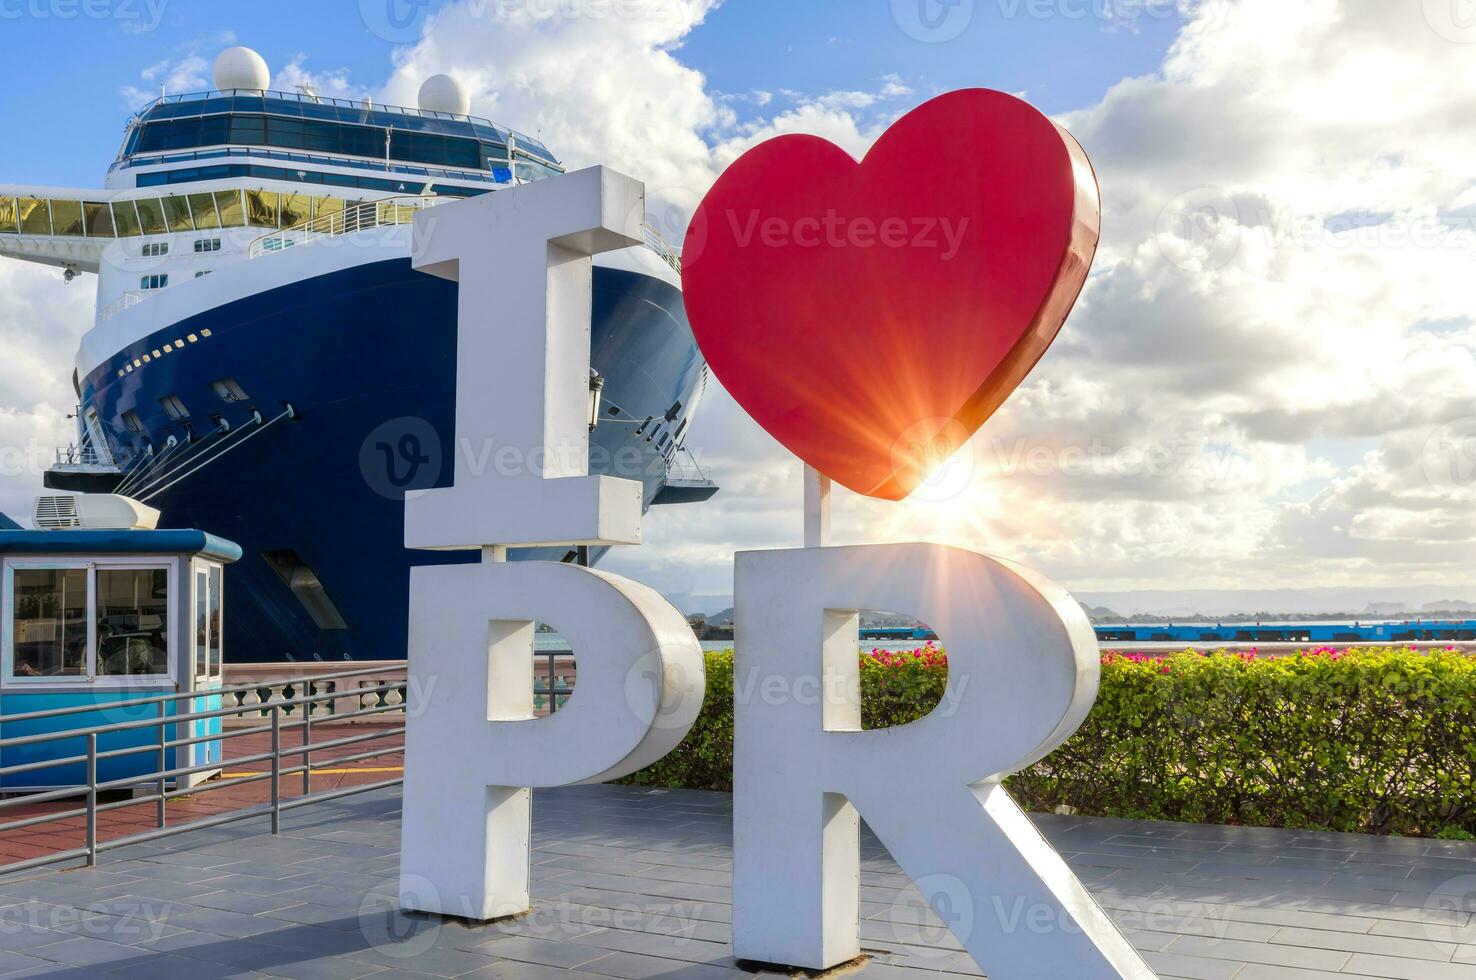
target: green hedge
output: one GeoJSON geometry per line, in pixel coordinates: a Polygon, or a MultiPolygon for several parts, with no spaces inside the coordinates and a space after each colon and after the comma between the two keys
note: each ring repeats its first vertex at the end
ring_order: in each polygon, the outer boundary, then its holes
{"type": "MultiPolygon", "coordinates": [[[[1379,649],[1344,653],[1326,650],[1300,656],[1263,658],[1227,653],[1206,656],[1188,652],[1161,658],[1110,656],[1104,658],[1099,699],[1082,728],[1050,757],[1010,778],[1007,785],[1022,806],[1041,811],[1065,806],[1089,815],[1461,838],[1476,833],[1476,658],[1461,653],[1379,649]]],[[[642,785],[732,790],[733,656],[725,652],[707,654],[707,696],[701,716],[681,748],[628,781],[642,785]]],[[[925,715],[941,698],[947,679],[946,657],[931,649],[916,655],[862,656],[863,723],[867,729],[901,724],[925,715]]]]}

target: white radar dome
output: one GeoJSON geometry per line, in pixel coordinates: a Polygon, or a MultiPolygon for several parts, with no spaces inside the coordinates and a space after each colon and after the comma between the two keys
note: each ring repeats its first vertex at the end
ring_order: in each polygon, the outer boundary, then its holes
{"type": "Polygon", "coordinates": [[[438,74],[427,79],[420,88],[418,98],[419,108],[425,111],[468,115],[470,110],[470,96],[464,85],[454,77],[444,74],[438,74]]]}
{"type": "Polygon", "coordinates": [[[215,59],[213,71],[215,88],[222,91],[231,89],[266,90],[270,83],[269,69],[263,58],[254,50],[239,46],[226,49],[215,59]]]}

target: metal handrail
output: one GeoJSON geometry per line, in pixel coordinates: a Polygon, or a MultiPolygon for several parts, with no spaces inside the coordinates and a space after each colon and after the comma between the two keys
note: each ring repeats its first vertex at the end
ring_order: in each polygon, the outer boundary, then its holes
{"type": "MultiPolygon", "coordinates": [[[[353,688],[347,694],[335,691],[303,698],[286,699],[263,705],[241,705],[201,712],[156,716],[131,722],[119,722],[87,729],[77,729],[0,739],[0,747],[17,747],[145,728],[158,728],[162,724],[166,726],[238,715],[248,711],[299,706],[319,700],[357,697],[397,690],[405,686],[404,682],[392,681],[372,687],[353,688]]],[[[111,759],[158,749],[215,741],[261,733],[267,726],[251,729],[237,729],[227,733],[185,739],[167,740],[153,744],[109,750],[100,754],[99,759],[111,759]]],[[[79,755],[0,768],[0,776],[13,775],[20,772],[76,764],[87,758],[79,755]]],[[[357,710],[334,715],[332,720],[339,721],[399,708],[394,705],[357,710]]],[[[293,720],[286,723],[286,727],[296,727],[306,723],[305,713],[302,720],[293,720]]],[[[216,691],[196,692],[195,697],[215,696],[216,691]]],[[[0,810],[14,802],[0,800],[0,810]]],[[[0,718],[0,724],[8,723],[8,719],[0,718]]],[[[100,710],[95,705],[88,710],[100,710]]]]}
{"type": "Polygon", "coordinates": [[[125,292],[112,302],[98,311],[96,317],[98,322],[106,321],[126,309],[139,304],[143,301],[145,294],[141,291],[134,290],[125,292]]]}
{"type": "Polygon", "coordinates": [[[642,227],[646,247],[653,251],[675,271],[680,275],[682,271],[682,264],[681,257],[656,227],[648,223],[643,223],[642,227]]]}
{"type": "MultiPolygon", "coordinates": [[[[123,708],[228,694],[247,693],[268,686],[259,681],[244,684],[199,691],[150,696],[109,704],[108,709],[123,708]]],[[[0,724],[11,724],[17,722],[59,717],[71,714],[95,712],[101,709],[96,705],[83,705],[10,715],[0,716],[0,724]]],[[[392,673],[406,669],[404,665],[383,666],[302,677],[301,682],[315,684],[322,681],[339,680],[378,674],[392,673]]],[[[270,705],[261,704],[248,706],[252,709],[267,709],[270,705]]],[[[78,730],[56,734],[61,737],[79,734],[78,730]]],[[[351,694],[335,693],[327,696],[341,698],[352,696],[351,694]]],[[[10,743],[6,740],[0,739],[0,748],[10,743]]],[[[170,722],[184,716],[170,716],[170,722]]],[[[284,679],[284,683],[293,683],[295,679],[284,679]]]]}
{"type": "Polygon", "coordinates": [[[250,243],[247,250],[249,260],[275,254],[319,238],[332,238],[380,227],[410,224],[416,211],[442,203],[442,198],[426,196],[404,196],[364,202],[342,210],[302,221],[290,227],[262,235],[250,243]]]}
{"type": "MultiPolygon", "coordinates": [[[[100,852],[269,814],[273,834],[280,833],[282,811],[399,785],[401,778],[316,793],[311,792],[311,774],[319,768],[404,752],[403,743],[325,759],[312,757],[316,753],[377,740],[404,738],[406,725],[312,743],[312,704],[408,689],[408,679],[359,688],[311,693],[319,682],[406,670],[403,665],[345,672],[294,679],[310,693],[264,704],[239,704],[229,708],[170,715],[163,709],[170,702],[260,689],[261,683],[151,697],[121,703],[129,707],[154,704],[158,712],[153,718],[0,740],[0,747],[86,737],[86,754],[0,769],[0,775],[80,763],[85,765],[85,782],[78,786],[0,800],[0,809],[85,797],[86,805],[0,824],[0,833],[85,816],[85,846],[0,866],[0,875],[80,859],[95,867],[100,852]],[[271,782],[271,802],[177,825],[168,825],[165,804],[169,799],[267,780],[271,782]],[[271,750],[194,766],[166,767],[167,749],[207,742],[221,742],[265,731],[271,733],[271,750]],[[155,829],[99,842],[98,814],[153,802],[157,804],[155,829]],[[168,726],[231,715],[245,715],[270,709],[272,724],[184,738],[165,739],[168,726]],[[145,752],[158,753],[154,771],[99,782],[98,761],[145,752]],[[270,769],[168,790],[167,781],[196,773],[222,771],[225,766],[270,762],[270,769]],[[154,744],[99,751],[100,735],[155,727],[160,735],[154,744]],[[99,803],[99,793],[152,783],[156,791],[125,800],[99,803]],[[282,798],[282,777],[302,775],[302,793],[294,799],[282,798]],[[281,733],[292,726],[303,729],[301,745],[283,746],[281,733]],[[285,709],[305,707],[295,720],[283,722],[285,709]],[[284,767],[283,759],[299,755],[303,762],[284,767]]],[[[96,704],[0,717],[0,724],[100,710],[96,704]]],[[[402,704],[378,704],[333,716],[335,721],[409,708],[402,704]]]]}

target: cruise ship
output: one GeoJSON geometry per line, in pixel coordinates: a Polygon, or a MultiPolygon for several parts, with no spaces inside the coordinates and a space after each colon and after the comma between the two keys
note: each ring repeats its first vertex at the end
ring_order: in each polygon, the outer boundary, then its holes
{"type": "MultiPolygon", "coordinates": [[[[421,209],[562,174],[558,158],[543,142],[472,115],[464,88],[447,75],[427,79],[414,108],[272,90],[266,62],[250,49],[232,47],[215,60],[213,92],[162,96],[134,114],[101,190],[0,185],[0,256],[57,266],[66,280],[97,275],[96,322],[82,338],[70,382],[78,403],[76,443],[61,450],[44,482],[57,491],[121,494],[161,511],[160,527],[197,528],[241,544],[245,556],[231,571],[224,643],[228,661],[394,660],[406,654],[408,573],[411,565],[477,560],[477,554],[410,552],[403,548],[403,498],[406,491],[448,485],[455,461],[456,285],[410,268],[411,220],[421,209]]],[[[591,471],[642,480],[646,506],[703,501],[717,489],[682,446],[708,376],[683,310],[678,258],[653,230],[646,245],[595,259],[590,392],[591,471]]],[[[69,526],[69,495],[61,493],[38,500],[35,526],[69,526]]],[[[543,549],[510,557],[597,562],[600,553],[543,549]]]]}

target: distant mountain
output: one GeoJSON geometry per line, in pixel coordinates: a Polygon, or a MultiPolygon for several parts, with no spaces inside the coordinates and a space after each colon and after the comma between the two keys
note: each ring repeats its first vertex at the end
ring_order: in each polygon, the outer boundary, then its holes
{"type": "Polygon", "coordinates": [[[730,595],[696,595],[688,593],[666,594],[667,600],[686,616],[701,615],[711,622],[718,622],[721,614],[726,610],[731,618],[731,610],[734,598],[730,595]]]}
{"type": "MultiPolygon", "coordinates": [[[[1447,585],[1376,588],[1341,587],[1316,589],[1081,592],[1072,593],[1094,623],[1155,622],[1281,621],[1302,618],[1347,620],[1396,618],[1401,616],[1440,615],[1476,611],[1476,600],[1452,599],[1451,595],[1476,594],[1476,586],[1447,585]]],[[[733,597],[728,595],[673,594],[666,597],[687,616],[700,615],[715,625],[733,621],[733,597]]],[[[863,619],[867,627],[913,625],[916,621],[904,615],[869,614],[863,619]]]]}
{"type": "Polygon", "coordinates": [[[1476,601],[1462,600],[1446,600],[1423,604],[1421,612],[1438,613],[1467,612],[1476,611],[1476,601]]]}

